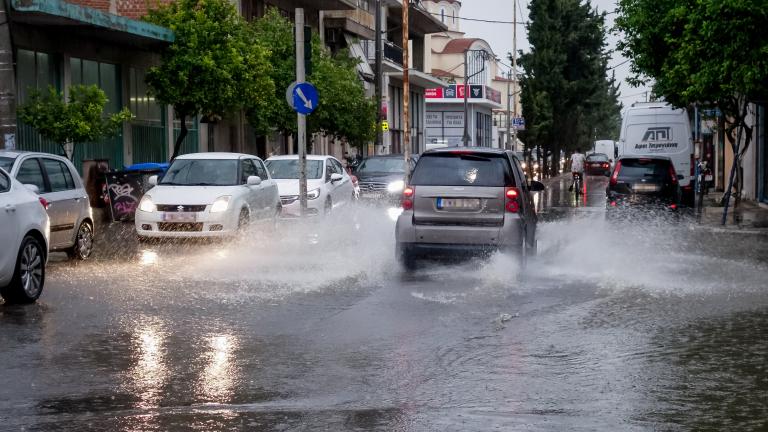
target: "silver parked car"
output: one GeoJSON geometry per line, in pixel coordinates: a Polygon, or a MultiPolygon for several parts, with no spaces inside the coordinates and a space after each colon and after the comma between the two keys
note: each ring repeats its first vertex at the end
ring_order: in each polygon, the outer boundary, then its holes
{"type": "Polygon", "coordinates": [[[416,259],[448,255],[485,253],[496,250],[509,251],[519,254],[522,260],[536,252],[536,233],[537,217],[530,192],[543,190],[545,185],[536,181],[527,181],[519,160],[513,152],[488,148],[470,147],[430,149],[420,157],[409,183],[404,190],[402,201],[403,212],[398,219],[396,229],[397,257],[406,268],[412,268],[416,259]]]}
{"type": "Polygon", "coordinates": [[[35,186],[39,194],[47,203],[47,209],[50,220],[50,251],[66,251],[71,258],[83,260],[90,256],[93,248],[94,224],[89,200],[82,181],[73,164],[67,158],[45,153],[9,151],[0,151],[0,167],[8,172],[22,184],[35,186]]]}

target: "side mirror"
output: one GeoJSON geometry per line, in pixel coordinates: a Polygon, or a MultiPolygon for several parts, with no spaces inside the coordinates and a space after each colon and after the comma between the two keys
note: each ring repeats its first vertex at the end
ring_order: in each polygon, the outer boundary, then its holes
{"type": "Polygon", "coordinates": [[[247,179],[246,184],[249,186],[257,186],[261,184],[262,183],[262,179],[258,176],[249,176],[247,179]]]}
{"type": "Polygon", "coordinates": [[[343,176],[340,174],[336,173],[332,173],[330,177],[331,182],[334,183],[343,179],[343,176]]]}
{"type": "Polygon", "coordinates": [[[529,184],[529,189],[534,192],[540,192],[545,190],[545,185],[539,181],[531,180],[529,184]]]}
{"type": "Polygon", "coordinates": [[[33,184],[24,184],[23,186],[27,188],[30,191],[38,195],[39,195],[40,192],[39,187],[33,184]]]}
{"type": "Polygon", "coordinates": [[[157,175],[153,175],[148,178],[148,184],[151,186],[156,186],[158,183],[158,177],[157,175]]]}

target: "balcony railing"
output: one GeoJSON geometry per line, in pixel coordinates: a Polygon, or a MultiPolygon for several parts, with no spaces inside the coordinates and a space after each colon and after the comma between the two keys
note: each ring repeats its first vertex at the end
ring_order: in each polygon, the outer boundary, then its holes
{"type": "MultiPolygon", "coordinates": [[[[383,55],[383,59],[388,60],[398,65],[403,66],[403,49],[391,42],[385,41],[384,44],[383,55]]],[[[369,62],[375,61],[375,42],[367,40],[361,42],[364,51],[369,62]]]]}

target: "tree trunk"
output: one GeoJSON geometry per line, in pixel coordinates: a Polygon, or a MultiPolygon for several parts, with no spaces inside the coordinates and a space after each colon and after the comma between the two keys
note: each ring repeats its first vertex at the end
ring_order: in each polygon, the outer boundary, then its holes
{"type": "Polygon", "coordinates": [[[181,124],[179,136],[177,138],[174,147],[174,151],[172,156],[170,160],[172,162],[178,157],[181,147],[188,133],[186,122],[186,117],[188,116],[184,113],[179,113],[178,112],[181,124]]]}
{"type": "Polygon", "coordinates": [[[5,9],[7,4],[4,0],[0,0],[0,35],[0,148],[4,148],[11,145],[16,147],[16,134],[17,130],[16,125],[16,97],[13,54],[13,46],[11,36],[9,11],[5,9]]]}

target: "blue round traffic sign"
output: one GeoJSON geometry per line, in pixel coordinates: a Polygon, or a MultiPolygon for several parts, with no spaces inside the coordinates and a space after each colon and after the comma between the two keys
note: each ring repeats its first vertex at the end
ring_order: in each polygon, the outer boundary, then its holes
{"type": "Polygon", "coordinates": [[[319,102],[319,98],[317,90],[312,84],[305,82],[300,83],[294,83],[289,86],[287,94],[287,99],[293,110],[300,114],[307,115],[312,113],[317,107],[319,102]]]}

